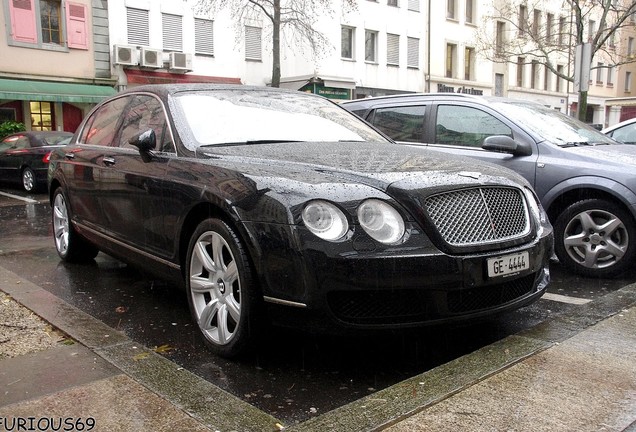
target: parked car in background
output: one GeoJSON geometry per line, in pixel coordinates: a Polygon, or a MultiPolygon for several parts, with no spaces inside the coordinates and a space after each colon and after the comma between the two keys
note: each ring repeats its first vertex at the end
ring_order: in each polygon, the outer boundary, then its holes
{"type": "Polygon", "coordinates": [[[43,131],[13,133],[0,140],[0,181],[10,182],[22,185],[25,191],[30,192],[46,187],[49,155],[56,147],[69,141],[73,134],[69,132],[43,131]]]}
{"type": "Polygon", "coordinates": [[[521,174],[532,184],[551,220],[555,231],[555,247],[558,258],[570,270],[586,276],[605,277],[618,275],[634,264],[636,249],[636,146],[620,145],[597,130],[557,111],[535,103],[510,99],[459,94],[438,93],[422,95],[414,94],[364,99],[342,103],[343,107],[357,114],[395,140],[412,148],[426,148],[488,161],[514,170],[521,174]]]}
{"type": "Polygon", "coordinates": [[[634,119],[629,119],[612,126],[603,129],[602,132],[617,141],[626,144],[636,144],[636,118],[632,118],[634,119]]]}
{"type": "Polygon", "coordinates": [[[409,149],[391,142],[358,118],[325,98],[300,92],[242,86],[160,85],[135,87],[101,103],[83,121],[69,145],[53,153],[49,169],[49,185],[55,246],[62,260],[73,261],[96,257],[98,249],[161,276],[172,278],[185,288],[192,316],[209,348],[231,358],[249,347],[261,328],[260,320],[315,329],[399,329],[481,317],[521,307],[541,297],[549,280],[548,264],[553,242],[552,228],[528,182],[514,172],[476,161],[472,163],[425,149],[409,149]]]}

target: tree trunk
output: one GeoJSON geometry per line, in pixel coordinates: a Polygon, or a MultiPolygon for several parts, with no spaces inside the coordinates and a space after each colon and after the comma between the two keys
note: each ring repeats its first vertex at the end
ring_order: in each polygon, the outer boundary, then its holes
{"type": "Polygon", "coordinates": [[[578,119],[584,122],[586,122],[587,113],[588,99],[588,92],[586,91],[580,91],[579,94],[579,98],[577,106],[577,115],[578,119]]]}
{"type": "Polygon", "coordinates": [[[280,0],[274,0],[273,4],[274,6],[273,34],[273,61],[272,72],[271,87],[280,87],[281,70],[280,65],[280,37],[281,13],[280,0]]]}

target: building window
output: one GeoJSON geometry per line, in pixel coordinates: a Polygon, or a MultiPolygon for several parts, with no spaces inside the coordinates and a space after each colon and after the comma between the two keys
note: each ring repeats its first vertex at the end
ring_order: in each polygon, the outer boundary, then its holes
{"type": "Polygon", "coordinates": [[[532,60],[531,65],[531,81],[530,86],[532,89],[536,89],[539,79],[539,65],[538,61],[534,60],[532,60]]]}
{"type": "Polygon", "coordinates": [[[496,54],[498,55],[502,55],[504,50],[505,38],[505,22],[498,21],[496,24],[496,54]]]}
{"type": "Polygon", "coordinates": [[[419,38],[407,37],[407,66],[413,68],[419,68],[419,38]]]}
{"type": "Polygon", "coordinates": [[[387,0],[387,5],[390,6],[398,7],[398,0],[387,0]]]}
{"type": "Polygon", "coordinates": [[[365,61],[375,63],[377,62],[377,39],[378,33],[375,31],[365,30],[365,61]]]}
{"type": "Polygon", "coordinates": [[[446,15],[448,19],[452,19],[455,20],[456,18],[456,0],[447,0],[447,13],[446,15]]]}
{"type": "Polygon", "coordinates": [[[163,49],[166,50],[182,52],[183,48],[183,41],[182,18],[181,16],[177,15],[163,13],[162,16],[163,49]]]}
{"type": "Polygon", "coordinates": [[[553,32],[554,20],[554,15],[549,13],[548,13],[546,17],[546,40],[548,44],[552,43],[553,41],[553,36],[554,30],[553,32]]]}
{"type": "Polygon", "coordinates": [[[129,45],[149,46],[149,10],[144,10],[132,8],[126,8],[127,14],[127,41],[129,45]]]}
{"type": "Polygon", "coordinates": [[[195,18],[195,52],[199,54],[214,55],[214,41],[213,37],[214,31],[213,20],[195,18]]]}
{"type": "Polygon", "coordinates": [[[245,26],[245,60],[255,60],[259,61],[262,60],[262,38],[261,40],[262,29],[259,27],[245,26]]]}
{"type": "Polygon", "coordinates": [[[593,20],[589,20],[588,27],[588,42],[592,42],[593,39],[596,32],[596,22],[593,20]]]}
{"type": "Polygon", "coordinates": [[[474,4],[473,0],[466,0],[465,5],[465,22],[470,24],[474,24],[475,23],[474,12],[474,4]]]}
{"type": "Polygon", "coordinates": [[[46,43],[61,44],[61,33],[60,26],[61,18],[60,1],[42,0],[40,3],[40,19],[42,30],[42,42],[46,43]]]}
{"type": "Polygon", "coordinates": [[[464,51],[464,80],[475,80],[474,73],[475,53],[475,49],[473,48],[466,47],[464,51]]]}
{"type": "Polygon", "coordinates": [[[61,0],[9,0],[10,39],[8,44],[19,43],[42,45],[50,49],[54,49],[62,47],[88,49],[88,32],[86,14],[86,5],[66,1],[63,9],[61,0]]]}
{"type": "MultiPolygon", "coordinates": [[[[557,74],[556,81],[556,92],[560,92],[562,91],[561,84],[562,78],[558,75],[557,74]]],[[[557,73],[559,74],[563,74],[564,72],[564,66],[562,65],[558,65],[557,68],[557,73]]]]}
{"type": "Polygon", "coordinates": [[[495,96],[503,97],[504,95],[504,75],[502,74],[495,74],[495,96]]]}
{"type": "Polygon", "coordinates": [[[631,82],[632,78],[632,73],[630,72],[626,72],[625,77],[625,86],[624,88],[625,92],[631,92],[631,88],[632,86],[631,82]]]}
{"type": "Polygon", "coordinates": [[[354,49],[353,51],[354,43],[354,28],[350,27],[343,26],[341,29],[341,57],[347,59],[354,59],[354,49]]]}
{"type": "Polygon", "coordinates": [[[39,131],[49,131],[53,130],[53,124],[54,126],[53,117],[53,107],[51,102],[30,102],[31,124],[31,129],[39,131]]]}
{"type": "Polygon", "coordinates": [[[525,62],[525,58],[523,57],[518,57],[517,60],[517,87],[523,87],[525,78],[524,75],[525,62]]]}
{"type": "Polygon", "coordinates": [[[537,9],[534,9],[533,14],[532,32],[533,36],[535,39],[539,38],[542,23],[541,22],[541,11],[537,9]]]}
{"type": "Polygon", "coordinates": [[[418,0],[408,0],[408,10],[418,12],[420,11],[420,1],[418,0]]]}
{"type": "Polygon", "coordinates": [[[518,27],[520,35],[520,37],[525,37],[527,32],[528,16],[527,12],[527,8],[524,4],[519,6],[518,21],[518,27]]]}
{"type": "Polygon", "coordinates": [[[564,46],[567,42],[567,24],[566,17],[560,17],[559,19],[558,38],[558,42],[560,46],[564,46]]]}
{"type": "Polygon", "coordinates": [[[627,53],[630,57],[631,56],[634,54],[634,39],[633,37],[629,37],[628,40],[627,49],[627,53]]]}
{"type": "Polygon", "coordinates": [[[545,91],[548,91],[550,88],[550,76],[551,76],[549,68],[546,66],[544,66],[544,85],[543,87],[545,91]]]}
{"type": "Polygon", "coordinates": [[[399,66],[399,35],[393,34],[387,34],[387,65],[394,65],[399,66]]]}
{"type": "Polygon", "coordinates": [[[598,64],[597,62],[596,81],[597,84],[602,84],[603,80],[603,68],[604,64],[599,62],[598,64]]]}
{"type": "Polygon", "coordinates": [[[457,44],[447,44],[446,53],[446,69],[445,76],[448,78],[452,78],[455,76],[455,72],[457,53],[457,44]]]}
{"type": "Polygon", "coordinates": [[[613,87],[614,76],[614,72],[615,68],[612,66],[613,67],[608,67],[607,72],[607,79],[606,83],[608,87],[613,87]]]}

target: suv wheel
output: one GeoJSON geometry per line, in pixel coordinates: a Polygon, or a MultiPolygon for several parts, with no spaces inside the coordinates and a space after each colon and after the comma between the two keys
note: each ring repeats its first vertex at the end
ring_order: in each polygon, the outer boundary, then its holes
{"type": "Polygon", "coordinates": [[[571,204],[557,219],[554,225],[555,233],[555,247],[557,256],[562,263],[571,270],[584,276],[605,277],[612,277],[624,272],[634,259],[635,253],[636,230],[632,217],[620,207],[610,202],[600,199],[588,199],[571,204]]]}

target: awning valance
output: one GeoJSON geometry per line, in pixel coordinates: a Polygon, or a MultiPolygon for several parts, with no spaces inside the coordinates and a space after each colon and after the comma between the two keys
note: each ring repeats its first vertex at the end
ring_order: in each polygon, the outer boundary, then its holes
{"type": "Polygon", "coordinates": [[[115,94],[116,90],[109,86],[44,81],[26,80],[0,79],[0,99],[13,100],[42,101],[83,103],[97,103],[110,96],[115,94]]]}

